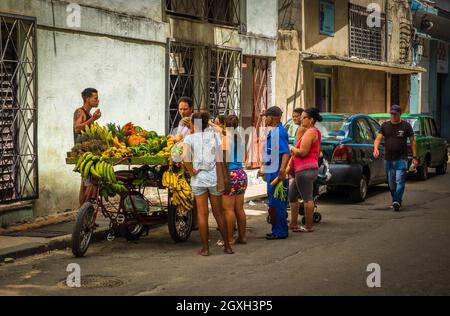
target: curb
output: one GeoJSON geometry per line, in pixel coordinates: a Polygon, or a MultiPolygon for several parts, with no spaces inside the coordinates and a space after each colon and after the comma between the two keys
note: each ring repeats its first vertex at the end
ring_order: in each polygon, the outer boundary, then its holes
{"type": "MultiPolygon", "coordinates": [[[[33,243],[22,245],[17,246],[4,249],[0,249],[0,263],[3,263],[6,258],[18,259],[35,255],[40,254],[54,250],[62,250],[67,248],[71,248],[71,240],[72,234],[67,235],[50,239],[48,243],[45,244],[41,243],[33,243]]],[[[94,232],[91,238],[91,243],[95,243],[106,239],[106,234],[109,230],[109,228],[103,228],[94,232]]]]}

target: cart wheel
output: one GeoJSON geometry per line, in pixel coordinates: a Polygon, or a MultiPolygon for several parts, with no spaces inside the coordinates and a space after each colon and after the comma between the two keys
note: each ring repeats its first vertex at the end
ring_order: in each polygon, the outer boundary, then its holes
{"type": "Polygon", "coordinates": [[[183,242],[188,240],[192,231],[193,225],[193,209],[189,212],[184,214],[180,214],[175,206],[170,205],[168,211],[168,226],[171,237],[176,243],[183,242]]]}
{"type": "Polygon", "coordinates": [[[318,212],[315,212],[313,216],[313,222],[316,223],[320,223],[322,219],[322,215],[318,212]]]}
{"type": "Polygon", "coordinates": [[[75,257],[83,257],[87,251],[93,233],[94,227],[94,222],[93,218],[94,214],[94,205],[89,202],[85,202],[81,207],[78,212],[77,220],[73,229],[72,236],[72,252],[75,257]]]}
{"type": "MultiPolygon", "coordinates": [[[[320,213],[316,212],[313,215],[313,223],[320,223],[322,219],[322,215],[320,213]]],[[[303,224],[301,225],[305,225],[306,224],[306,220],[305,217],[302,217],[301,223],[303,224]]]]}
{"type": "Polygon", "coordinates": [[[129,241],[135,241],[139,239],[140,239],[145,230],[143,225],[139,224],[129,225],[125,224],[121,224],[119,227],[120,235],[124,237],[129,241]]]}
{"type": "Polygon", "coordinates": [[[304,216],[305,212],[304,203],[300,203],[299,206],[299,215],[304,216]]]}

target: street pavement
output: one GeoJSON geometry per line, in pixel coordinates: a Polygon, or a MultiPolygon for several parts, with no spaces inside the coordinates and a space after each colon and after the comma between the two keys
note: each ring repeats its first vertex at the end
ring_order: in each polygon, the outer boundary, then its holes
{"type": "Polygon", "coordinates": [[[86,257],[79,259],[73,258],[70,250],[59,250],[17,260],[13,263],[0,265],[0,295],[199,295],[203,296],[284,295],[450,295],[450,175],[438,176],[433,174],[427,182],[408,181],[403,210],[396,214],[390,208],[390,195],[385,185],[370,189],[367,201],[359,204],[350,204],[342,192],[328,194],[319,200],[319,209],[324,219],[311,234],[291,233],[287,240],[266,241],[264,237],[271,229],[266,222],[266,206],[263,200],[255,201],[256,205],[246,204],[248,219],[248,244],[235,246],[235,255],[226,255],[215,244],[219,237],[211,216],[210,236],[212,256],[200,257],[196,253],[201,247],[198,232],[194,232],[187,243],[174,244],[171,240],[166,227],[162,226],[151,230],[149,235],[136,242],[130,242],[120,239],[110,242],[105,241],[91,245],[86,257]],[[80,264],[82,288],[69,288],[66,283],[67,268],[70,263],[80,264]],[[367,280],[372,271],[367,271],[368,264],[377,263],[380,268],[380,287],[368,288],[367,280]]]}

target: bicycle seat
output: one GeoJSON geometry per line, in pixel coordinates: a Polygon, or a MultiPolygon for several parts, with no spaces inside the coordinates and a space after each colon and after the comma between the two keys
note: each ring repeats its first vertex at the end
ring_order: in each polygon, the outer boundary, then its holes
{"type": "Polygon", "coordinates": [[[136,180],[138,178],[137,175],[130,171],[117,171],[116,173],[115,171],[116,178],[118,181],[129,182],[136,180]]]}

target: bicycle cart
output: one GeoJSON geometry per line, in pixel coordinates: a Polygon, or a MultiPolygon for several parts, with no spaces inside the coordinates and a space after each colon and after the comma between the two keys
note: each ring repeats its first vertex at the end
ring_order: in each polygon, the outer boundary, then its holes
{"type": "MultiPolygon", "coordinates": [[[[107,240],[112,241],[118,236],[124,237],[128,240],[138,240],[143,234],[148,232],[150,225],[167,224],[171,238],[177,243],[187,241],[192,231],[193,225],[193,209],[188,211],[180,209],[173,205],[172,200],[173,193],[162,185],[162,176],[169,168],[168,163],[164,158],[156,157],[142,158],[108,159],[108,162],[116,166],[128,166],[128,170],[114,171],[115,177],[125,185],[127,192],[119,194],[112,198],[104,198],[101,193],[103,182],[93,183],[97,188],[94,198],[83,204],[79,210],[76,222],[73,229],[72,240],[72,252],[77,257],[83,257],[88,250],[93,232],[98,226],[96,222],[99,212],[110,221],[107,240]],[[152,197],[147,197],[146,193],[149,189],[153,190],[152,197]]],[[[66,164],[77,164],[78,158],[67,158],[66,164]]]]}

